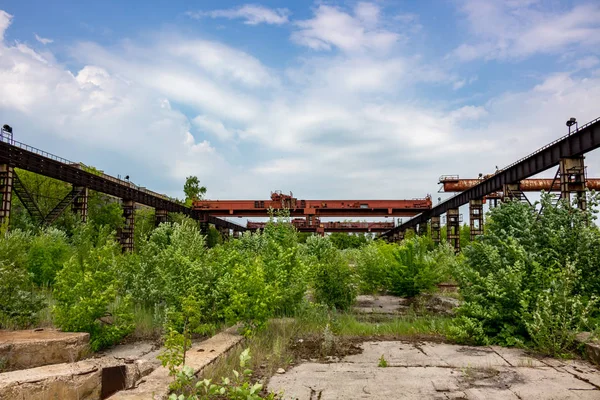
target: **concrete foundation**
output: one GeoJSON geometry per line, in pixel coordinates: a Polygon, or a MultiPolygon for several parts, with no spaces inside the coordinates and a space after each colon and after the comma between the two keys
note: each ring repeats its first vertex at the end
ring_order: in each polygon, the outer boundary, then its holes
{"type": "MultiPolygon", "coordinates": [[[[243,337],[235,333],[234,329],[229,329],[193,346],[186,354],[186,365],[192,367],[196,375],[204,368],[212,363],[219,357],[225,354],[236,345],[242,342],[243,337]]],[[[110,399],[113,400],[150,400],[167,399],[169,394],[169,385],[174,378],[170,376],[167,368],[161,366],[148,375],[137,387],[131,390],[126,390],[115,393],[110,399]]]]}
{"type": "Polygon", "coordinates": [[[71,363],[65,363],[45,366],[0,374],[0,399],[16,399],[39,400],[57,399],[64,400],[99,400],[107,397],[107,387],[125,389],[133,387],[137,381],[152,370],[143,359],[127,365],[124,361],[109,357],[98,359],[92,359],[71,363]],[[117,375],[110,376],[109,372],[118,371],[117,375]]]}
{"type": "Polygon", "coordinates": [[[420,342],[391,342],[367,342],[362,345],[363,353],[345,357],[341,362],[325,364],[317,363],[304,363],[286,372],[272,377],[268,385],[268,390],[284,393],[283,398],[296,400],[365,399],[505,399],[509,400],[528,399],[600,399],[600,372],[587,363],[579,361],[562,361],[551,359],[537,359],[530,357],[521,350],[496,347],[476,347],[420,342]],[[381,357],[387,361],[387,367],[378,367],[381,357]]]}
{"type": "Polygon", "coordinates": [[[43,330],[39,331],[27,330],[25,331],[0,331],[0,360],[3,366],[2,370],[16,370],[37,367],[47,365],[78,361],[88,354],[89,333],[69,333],[52,330],[43,330]]]}

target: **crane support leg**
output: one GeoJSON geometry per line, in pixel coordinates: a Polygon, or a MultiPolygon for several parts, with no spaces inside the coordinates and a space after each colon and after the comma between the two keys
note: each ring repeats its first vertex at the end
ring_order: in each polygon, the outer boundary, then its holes
{"type": "Polygon", "coordinates": [[[425,236],[427,233],[427,222],[423,222],[425,223],[421,223],[418,225],[418,229],[417,232],[419,236],[425,236]]]}
{"type": "Polygon", "coordinates": [[[7,225],[10,217],[11,207],[12,194],[13,182],[13,175],[14,169],[7,164],[0,164],[0,227],[7,225]]]}
{"type": "Polygon", "coordinates": [[[460,252],[460,217],[458,208],[454,208],[447,211],[447,240],[451,245],[454,249],[455,253],[460,252]]]}
{"type": "Polygon", "coordinates": [[[135,204],[133,200],[124,200],[122,201],[123,215],[125,219],[125,223],[121,231],[120,240],[123,252],[132,252],[134,249],[134,231],[135,225],[134,212],[135,204]]]}
{"type": "Polygon", "coordinates": [[[581,210],[585,210],[587,206],[585,193],[586,189],[586,172],[584,160],[584,156],[568,158],[561,158],[559,163],[560,179],[561,197],[571,201],[571,193],[576,193],[577,205],[581,210]]]}
{"type": "Polygon", "coordinates": [[[158,227],[160,224],[168,222],[168,211],[164,209],[155,209],[155,225],[158,227]]]}
{"type": "Polygon", "coordinates": [[[224,242],[229,240],[230,232],[229,228],[225,227],[217,227],[218,230],[224,242]]]}
{"type": "Polygon", "coordinates": [[[73,200],[72,207],[72,211],[79,216],[80,220],[84,223],[86,223],[88,218],[88,198],[89,192],[86,187],[77,186],[73,186],[73,192],[80,192],[73,200]]]}
{"type": "Polygon", "coordinates": [[[469,204],[470,218],[470,238],[472,242],[477,236],[483,235],[483,225],[484,221],[483,210],[483,200],[479,199],[477,200],[470,200],[469,204]]]}
{"type": "Polygon", "coordinates": [[[441,217],[437,216],[431,218],[431,235],[432,239],[435,244],[439,244],[441,241],[441,229],[440,218],[441,217]]]}

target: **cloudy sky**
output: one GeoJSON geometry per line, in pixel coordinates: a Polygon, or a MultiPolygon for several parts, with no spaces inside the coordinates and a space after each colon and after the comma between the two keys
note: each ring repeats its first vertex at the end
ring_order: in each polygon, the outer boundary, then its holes
{"type": "MultiPolygon", "coordinates": [[[[226,1],[84,1],[0,1],[0,123],[14,126],[15,139],[73,160],[96,166],[110,174],[130,175],[133,182],[181,198],[185,176],[197,175],[208,188],[208,198],[267,198],[271,190],[293,191],[298,198],[397,199],[423,197],[430,192],[437,200],[438,176],[450,173],[470,178],[508,164],[566,133],[565,121],[573,115],[582,123],[600,116],[600,2],[544,0],[318,1],[265,1],[253,3],[226,1]]],[[[600,155],[588,156],[588,176],[600,176],[600,155]]]]}

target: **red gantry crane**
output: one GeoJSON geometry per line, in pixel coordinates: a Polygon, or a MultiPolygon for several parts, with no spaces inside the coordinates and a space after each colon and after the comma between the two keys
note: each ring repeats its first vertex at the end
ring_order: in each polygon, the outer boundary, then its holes
{"type": "Polygon", "coordinates": [[[280,210],[285,209],[289,211],[291,217],[304,217],[308,218],[315,217],[405,217],[417,215],[425,210],[431,209],[432,205],[431,197],[429,195],[425,198],[408,200],[297,200],[291,192],[288,196],[280,191],[271,192],[271,200],[198,200],[193,202],[193,209],[201,213],[215,217],[219,216],[224,217],[230,216],[247,217],[251,216],[260,217],[268,217],[270,210],[280,210]]]}

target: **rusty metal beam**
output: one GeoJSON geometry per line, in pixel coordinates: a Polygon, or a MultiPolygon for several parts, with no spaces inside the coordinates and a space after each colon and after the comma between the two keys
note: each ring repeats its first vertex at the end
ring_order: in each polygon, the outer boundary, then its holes
{"type": "MultiPolygon", "coordinates": [[[[552,178],[532,178],[528,179],[525,179],[520,182],[520,190],[524,192],[561,191],[560,182],[552,178]]],[[[459,179],[455,180],[440,180],[439,183],[443,185],[443,192],[461,192],[471,188],[482,182],[482,180],[474,179],[459,179]]],[[[587,189],[600,190],[600,178],[588,178],[586,182],[587,189]]]]}
{"type": "MultiPolygon", "coordinates": [[[[88,172],[82,169],[80,165],[14,140],[8,141],[0,140],[0,164],[5,164],[13,168],[19,168],[66,182],[78,186],[120,198],[125,199],[151,207],[169,212],[178,212],[199,219],[199,213],[165,196],[138,186],[132,183],[104,174],[88,172]]],[[[228,227],[233,223],[216,218],[211,223],[219,226],[228,227]]],[[[234,224],[239,232],[247,229],[240,225],[234,224]]]]}
{"type": "Polygon", "coordinates": [[[578,130],[551,143],[539,149],[533,153],[498,171],[493,175],[483,180],[476,185],[439,204],[395,228],[383,234],[383,236],[390,236],[399,231],[404,231],[409,228],[413,228],[420,223],[428,220],[433,216],[438,216],[445,213],[450,209],[457,208],[473,200],[482,198],[488,194],[502,190],[504,184],[516,183],[558,165],[561,158],[577,157],[600,147],[600,117],[582,126],[578,130]]]}

